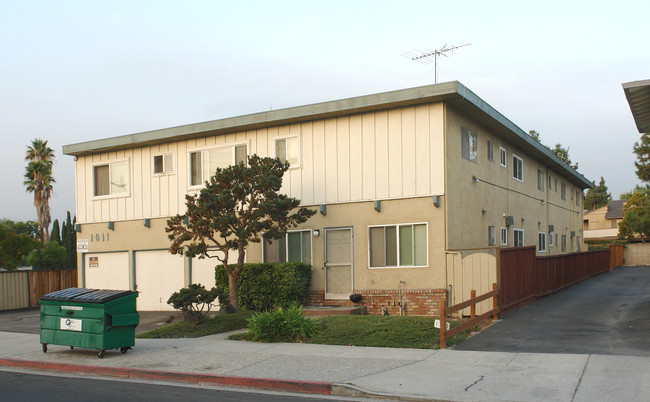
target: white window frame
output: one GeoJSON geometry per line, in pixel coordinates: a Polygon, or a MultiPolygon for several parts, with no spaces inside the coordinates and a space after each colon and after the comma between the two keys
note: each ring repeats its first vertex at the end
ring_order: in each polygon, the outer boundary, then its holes
{"type": "Polygon", "coordinates": [[[280,158],[277,154],[277,146],[278,142],[285,141],[285,152],[289,153],[288,152],[289,148],[288,144],[289,140],[296,139],[296,146],[297,150],[296,161],[295,163],[291,163],[290,158],[285,154],[285,160],[289,161],[290,165],[290,169],[301,168],[301,140],[300,135],[290,135],[281,137],[275,139],[273,143],[274,147],[274,156],[280,158]]]}
{"type": "Polygon", "coordinates": [[[508,231],[507,227],[502,227],[500,228],[501,242],[501,246],[507,246],[508,244],[508,231]]]}
{"type": "Polygon", "coordinates": [[[546,244],[547,236],[545,232],[538,232],[538,245],[537,249],[539,253],[546,253],[547,249],[546,244]]]}
{"type": "Polygon", "coordinates": [[[236,147],[245,146],[246,152],[245,159],[247,160],[249,153],[249,146],[248,142],[236,142],[238,143],[233,143],[214,146],[210,146],[188,150],[187,157],[187,165],[188,169],[187,176],[188,189],[197,189],[204,188],[206,180],[210,179],[203,176],[203,165],[206,151],[228,148],[232,148],[232,162],[230,166],[234,165],[236,156],[236,147]],[[201,153],[201,162],[200,173],[201,177],[199,181],[200,184],[192,184],[192,170],[191,161],[193,153],[201,153]]]}
{"type": "Polygon", "coordinates": [[[524,229],[514,228],[513,231],[513,247],[524,247],[525,243],[524,229]],[[517,240],[518,236],[521,240],[521,244],[517,244],[517,240]],[[520,233],[519,237],[516,233],[520,233]]]}
{"type": "Polygon", "coordinates": [[[478,138],[477,134],[466,128],[462,126],[461,131],[461,157],[466,160],[476,163],[478,163],[478,138]],[[465,156],[464,137],[467,136],[467,157],[465,156]]]}
{"type": "Polygon", "coordinates": [[[161,153],[157,154],[154,154],[152,160],[152,171],[155,176],[163,175],[175,174],[174,164],[175,160],[173,153],[161,153]],[[163,169],[160,173],[155,171],[155,161],[156,157],[162,157],[162,163],[163,169]],[[168,165],[166,157],[171,157],[171,166],[170,170],[167,165],[168,165]]]}
{"type": "Polygon", "coordinates": [[[131,170],[130,158],[125,158],[103,162],[98,162],[91,165],[91,171],[92,185],[91,189],[92,193],[92,199],[102,199],[115,198],[126,197],[130,196],[131,170]],[[115,194],[111,193],[111,186],[113,170],[112,170],[111,166],[117,164],[126,162],[127,168],[127,174],[126,191],[122,193],[117,193],[115,194]],[[108,186],[109,190],[109,194],[101,195],[95,195],[96,185],[95,181],[96,181],[95,169],[101,166],[109,166],[109,181],[108,186]]]}
{"type": "Polygon", "coordinates": [[[513,159],[513,179],[520,182],[524,182],[523,167],[523,159],[514,154],[512,155],[513,159]],[[519,173],[519,177],[515,175],[515,170],[516,168],[519,173]],[[517,166],[521,166],[520,168],[517,166]]]}
{"type": "Polygon", "coordinates": [[[401,269],[418,268],[425,268],[429,266],[429,239],[428,222],[413,222],[411,223],[376,225],[369,225],[367,229],[368,261],[368,269],[392,269],[397,268],[401,269]],[[401,258],[400,247],[399,228],[405,226],[415,226],[417,225],[425,225],[425,231],[426,237],[425,241],[426,251],[425,249],[426,257],[426,261],[424,265],[400,265],[401,258]],[[371,244],[370,229],[378,227],[396,227],[396,236],[397,244],[396,257],[397,265],[385,266],[371,266],[371,244]]]}
{"type": "Polygon", "coordinates": [[[541,169],[537,169],[537,173],[538,185],[537,183],[538,190],[543,191],[544,191],[544,187],[545,181],[544,173],[541,169]]]}
{"type": "MultiPolygon", "coordinates": [[[[313,265],[313,253],[314,255],[313,246],[313,234],[311,229],[300,229],[296,230],[288,230],[283,237],[285,241],[285,253],[286,261],[279,261],[280,263],[285,262],[290,262],[288,256],[289,258],[289,233],[300,233],[309,232],[310,255],[310,259],[309,264],[313,265]]],[[[268,240],[263,237],[262,240],[263,248],[262,253],[262,257],[263,263],[268,263],[266,260],[266,246],[267,248],[266,241],[268,240]]],[[[272,241],[277,241],[280,239],[275,239],[272,241]]]]}
{"type": "Polygon", "coordinates": [[[504,167],[505,169],[507,166],[507,151],[505,148],[501,147],[499,148],[500,158],[500,166],[504,167]]]}
{"type": "Polygon", "coordinates": [[[548,242],[548,246],[550,247],[554,247],[555,245],[553,237],[554,237],[554,232],[549,232],[548,242]]]}

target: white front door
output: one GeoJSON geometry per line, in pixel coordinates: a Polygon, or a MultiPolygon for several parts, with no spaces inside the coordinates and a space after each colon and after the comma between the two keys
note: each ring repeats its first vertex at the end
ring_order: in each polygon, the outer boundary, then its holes
{"type": "Polygon", "coordinates": [[[328,299],[347,299],[352,292],[353,288],[353,252],[352,239],[353,237],[352,228],[337,228],[335,229],[325,229],[325,269],[326,282],[325,297],[328,299]]]}

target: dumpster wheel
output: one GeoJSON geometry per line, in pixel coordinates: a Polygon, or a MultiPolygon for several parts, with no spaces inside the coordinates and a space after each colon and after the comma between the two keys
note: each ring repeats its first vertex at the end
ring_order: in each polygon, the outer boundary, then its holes
{"type": "Polygon", "coordinates": [[[47,353],[47,344],[42,344],[42,347],[43,353],[47,353]]]}
{"type": "Polygon", "coordinates": [[[120,350],[121,353],[124,354],[129,350],[133,349],[130,347],[121,347],[120,350]]]}
{"type": "Polygon", "coordinates": [[[105,350],[101,349],[101,351],[100,349],[97,356],[99,357],[97,358],[103,358],[105,353],[105,350]]]}

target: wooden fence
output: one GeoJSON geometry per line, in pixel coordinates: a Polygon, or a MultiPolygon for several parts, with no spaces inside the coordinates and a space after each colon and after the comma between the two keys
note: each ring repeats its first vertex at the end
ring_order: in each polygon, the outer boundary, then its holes
{"type": "Polygon", "coordinates": [[[24,271],[0,272],[0,311],[38,307],[40,297],[46,294],[59,290],[77,286],[77,270],[45,270],[43,271],[24,271]]]}
{"type": "Polygon", "coordinates": [[[499,277],[500,281],[500,307],[502,315],[533,301],[538,298],[595,275],[610,270],[610,250],[601,250],[550,256],[536,256],[535,246],[526,247],[502,249],[500,253],[499,277]]]}

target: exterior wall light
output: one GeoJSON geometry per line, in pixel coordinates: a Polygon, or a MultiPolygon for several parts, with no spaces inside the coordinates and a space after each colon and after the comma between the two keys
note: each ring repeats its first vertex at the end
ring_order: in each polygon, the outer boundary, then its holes
{"type": "Polygon", "coordinates": [[[316,228],[313,232],[314,237],[318,237],[320,235],[320,231],[317,229],[316,228]]]}

